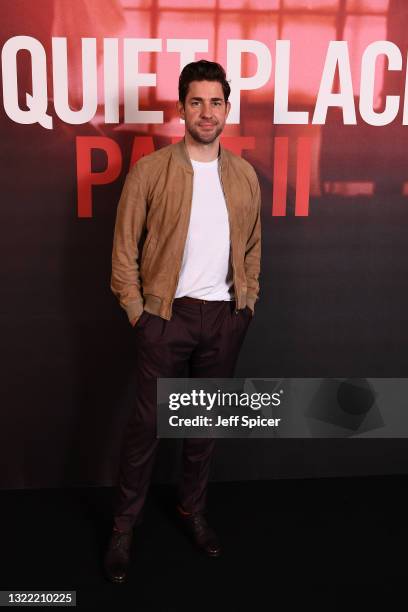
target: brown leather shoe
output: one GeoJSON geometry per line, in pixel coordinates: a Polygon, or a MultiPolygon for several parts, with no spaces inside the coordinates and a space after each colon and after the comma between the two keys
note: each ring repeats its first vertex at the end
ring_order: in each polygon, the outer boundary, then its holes
{"type": "Polygon", "coordinates": [[[107,578],[112,582],[117,583],[121,583],[125,582],[130,561],[130,550],[133,534],[133,530],[127,531],[119,531],[114,528],[112,532],[110,540],[104,559],[104,567],[107,578]]]}
{"type": "Polygon", "coordinates": [[[190,513],[185,512],[179,504],[177,507],[178,515],[181,519],[183,525],[188,534],[192,537],[193,541],[197,547],[210,557],[218,557],[221,553],[221,547],[216,534],[213,529],[209,526],[203,513],[202,512],[190,513]]]}

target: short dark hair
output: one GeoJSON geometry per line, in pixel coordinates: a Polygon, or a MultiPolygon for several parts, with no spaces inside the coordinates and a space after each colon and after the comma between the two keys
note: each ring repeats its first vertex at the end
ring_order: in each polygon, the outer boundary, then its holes
{"type": "Polygon", "coordinates": [[[226,73],[223,67],[218,63],[203,59],[188,64],[184,67],[180,75],[179,80],[178,93],[179,91],[179,100],[184,105],[188,91],[189,85],[192,81],[218,81],[222,85],[225,103],[227,102],[231,91],[230,85],[226,79],[226,73]]]}

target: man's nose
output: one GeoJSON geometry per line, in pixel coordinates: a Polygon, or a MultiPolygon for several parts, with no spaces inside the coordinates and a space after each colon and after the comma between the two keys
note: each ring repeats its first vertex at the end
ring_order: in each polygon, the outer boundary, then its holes
{"type": "Polygon", "coordinates": [[[209,118],[212,116],[212,110],[211,103],[209,102],[203,102],[201,112],[202,117],[209,118]]]}

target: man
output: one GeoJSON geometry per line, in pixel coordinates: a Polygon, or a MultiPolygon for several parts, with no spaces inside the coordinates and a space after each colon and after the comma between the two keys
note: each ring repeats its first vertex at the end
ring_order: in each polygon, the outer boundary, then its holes
{"type": "MultiPolygon", "coordinates": [[[[230,110],[230,88],[223,68],[217,63],[201,60],[187,65],[180,74],[178,111],[185,124],[185,138],[140,159],[128,173],[118,206],[113,244],[111,288],[125,310],[134,331],[137,395],[134,408],[125,433],[121,455],[119,484],[114,511],[113,531],[104,561],[106,574],[113,582],[124,582],[127,573],[133,525],[139,521],[151,476],[158,441],[156,437],[156,382],[158,377],[180,377],[187,366],[191,377],[231,377],[258,297],[260,261],[260,190],[256,173],[249,163],[220,146],[219,139],[230,110]]],[[[183,478],[179,486],[177,511],[181,521],[197,546],[210,557],[220,556],[221,548],[217,537],[204,516],[209,469],[215,439],[190,438],[183,441],[183,478]]]]}

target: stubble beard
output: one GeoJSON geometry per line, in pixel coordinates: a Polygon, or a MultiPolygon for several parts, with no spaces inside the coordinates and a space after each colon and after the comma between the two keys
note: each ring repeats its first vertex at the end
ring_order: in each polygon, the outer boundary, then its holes
{"type": "Polygon", "coordinates": [[[203,137],[195,127],[186,123],[186,128],[191,137],[198,143],[203,144],[210,144],[215,141],[222,132],[224,126],[218,125],[214,133],[208,135],[208,137],[203,137]]]}

